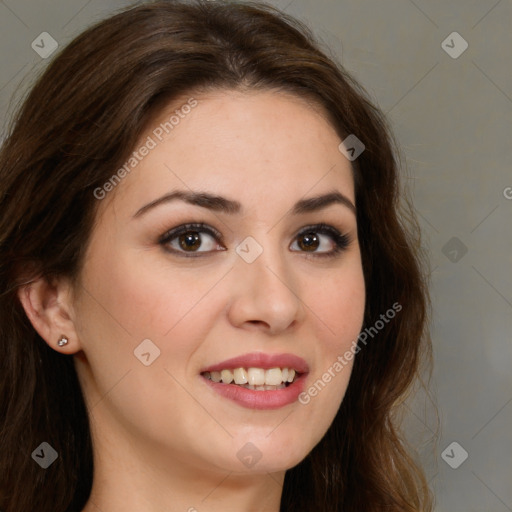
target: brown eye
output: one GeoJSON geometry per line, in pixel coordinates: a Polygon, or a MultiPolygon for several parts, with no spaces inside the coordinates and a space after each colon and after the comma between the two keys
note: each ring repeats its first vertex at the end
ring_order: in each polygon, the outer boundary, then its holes
{"type": "Polygon", "coordinates": [[[290,248],[296,252],[311,253],[311,256],[324,258],[337,256],[340,252],[347,248],[350,242],[350,237],[340,233],[337,229],[332,226],[322,223],[322,224],[306,226],[296,237],[296,239],[290,248]]]}
{"type": "Polygon", "coordinates": [[[308,232],[300,235],[298,239],[298,243],[300,248],[306,251],[315,251],[319,247],[320,243],[318,236],[313,232],[308,232]]]}
{"type": "Polygon", "coordinates": [[[180,235],[178,239],[180,247],[184,250],[193,250],[198,249],[201,245],[201,238],[197,232],[187,232],[187,233],[180,235]]]}
{"type": "Polygon", "coordinates": [[[204,224],[199,224],[186,224],[172,229],[166,233],[160,238],[159,243],[169,252],[182,256],[204,256],[210,253],[225,249],[220,243],[222,240],[222,235],[211,227],[204,224]]]}

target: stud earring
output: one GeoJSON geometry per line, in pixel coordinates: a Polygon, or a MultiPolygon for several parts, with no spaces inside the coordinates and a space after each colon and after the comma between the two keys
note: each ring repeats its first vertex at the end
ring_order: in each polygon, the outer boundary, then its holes
{"type": "Polygon", "coordinates": [[[68,342],[69,340],[63,334],[60,339],[59,339],[57,343],[59,347],[65,346],[68,342]]]}

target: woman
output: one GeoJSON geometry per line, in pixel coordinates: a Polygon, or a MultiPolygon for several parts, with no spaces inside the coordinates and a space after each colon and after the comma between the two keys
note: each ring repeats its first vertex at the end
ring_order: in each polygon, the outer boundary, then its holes
{"type": "Polygon", "coordinates": [[[1,398],[0,507],[9,512],[122,511],[431,511],[429,492],[422,472],[408,454],[392,418],[430,349],[425,337],[428,298],[412,233],[399,218],[399,184],[390,135],[381,115],[350,76],[324,55],[304,25],[272,8],[256,4],[156,2],[131,8],[83,32],[57,56],[32,90],[18,114],[0,155],[1,398]]]}

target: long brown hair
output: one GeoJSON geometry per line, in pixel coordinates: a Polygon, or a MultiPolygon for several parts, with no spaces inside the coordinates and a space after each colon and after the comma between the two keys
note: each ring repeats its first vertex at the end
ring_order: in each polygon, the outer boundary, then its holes
{"type": "Polygon", "coordinates": [[[269,6],[254,3],[191,1],[159,1],[130,8],[86,30],[59,53],[35,84],[15,116],[0,154],[0,507],[9,512],[81,512],[92,486],[93,458],[87,411],[71,357],[52,350],[35,331],[18,301],[17,289],[38,277],[66,276],[77,281],[99,203],[92,192],[103,185],[124,163],[147,126],[162,106],[190,91],[248,88],[285,91],[317,101],[342,140],[353,133],[365,144],[365,150],[353,163],[357,209],[357,220],[367,297],[363,328],[369,329],[396,303],[402,308],[357,354],[346,395],[329,431],[300,464],[286,472],[281,504],[281,511],[366,512],[431,510],[431,497],[422,471],[409,454],[393,420],[394,412],[419,372],[422,355],[431,355],[426,326],[430,307],[412,212],[404,202],[398,175],[395,146],[383,116],[360,87],[339,64],[328,58],[305,25],[269,6]],[[58,452],[59,460],[43,471],[30,457],[40,442],[47,442],[58,452]]]}

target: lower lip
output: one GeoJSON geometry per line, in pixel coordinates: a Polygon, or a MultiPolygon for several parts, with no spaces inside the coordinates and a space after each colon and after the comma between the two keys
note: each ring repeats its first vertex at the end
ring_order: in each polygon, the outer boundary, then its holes
{"type": "Polygon", "coordinates": [[[293,403],[298,400],[299,395],[303,391],[306,374],[303,374],[287,387],[280,389],[264,391],[251,390],[237,385],[231,384],[216,383],[211,380],[201,376],[205,383],[222,396],[231,400],[244,407],[252,409],[277,409],[293,403]]]}

